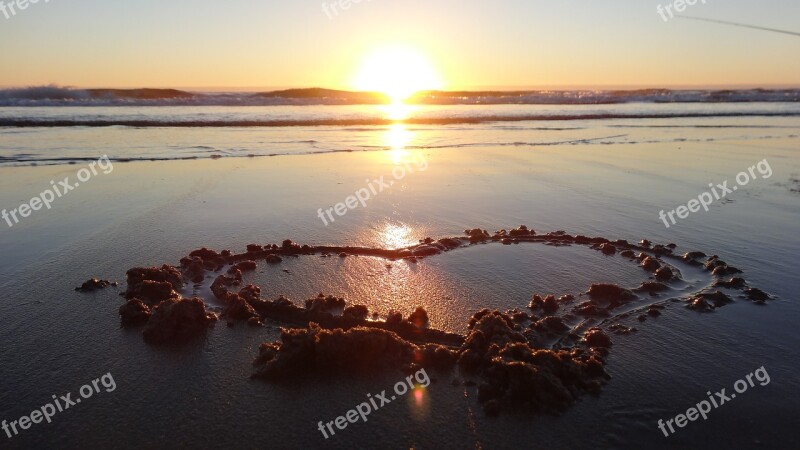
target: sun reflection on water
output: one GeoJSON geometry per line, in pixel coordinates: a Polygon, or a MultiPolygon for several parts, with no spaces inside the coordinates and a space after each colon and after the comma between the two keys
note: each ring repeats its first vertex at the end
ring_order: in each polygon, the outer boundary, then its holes
{"type": "Polygon", "coordinates": [[[405,125],[400,123],[395,123],[390,126],[384,137],[384,145],[390,149],[389,153],[392,160],[393,164],[398,165],[405,163],[408,159],[411,153],[406,148],[414,137],[413,133],[407,129],[405,125]]]}
{"type": "Polygon", "coordinates": [[[380,106],[384,113],[386,118],[393,121],[402,121],[408,119],[411,114],[416,108],[401,101],[396,100],[389,104],[384,105],[380,106]]]}

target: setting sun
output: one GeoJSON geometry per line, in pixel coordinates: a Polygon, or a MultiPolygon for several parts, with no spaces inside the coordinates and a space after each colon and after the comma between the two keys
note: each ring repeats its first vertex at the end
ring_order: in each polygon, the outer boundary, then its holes
{"type": "Polygon", "coordinates": [[[435,90],[442,89],[443,85],[439,73],[424,55],[412,49],[404,47],[388,47],[375,50],[364,58],[354,80],[354,88],[364,91],[374,91],[383,93],[390,97],[395,104],[401,102],[416,92],[424,90],[435,90]]]}

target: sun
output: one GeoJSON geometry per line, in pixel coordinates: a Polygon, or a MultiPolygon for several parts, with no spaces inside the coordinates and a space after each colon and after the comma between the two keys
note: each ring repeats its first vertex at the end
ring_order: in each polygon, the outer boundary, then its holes
{"type": "Polygon", "coordinates": [[[400,46],[392,46],[379,48],[368,54],[363,60],[352,85],[358,90],[380,92],[386,95],[395,103],[401,103],[414,93],[425,90],[441,90],[443,86],[440,75],[435,68],[423,54],[411,48],[400,46]]]}

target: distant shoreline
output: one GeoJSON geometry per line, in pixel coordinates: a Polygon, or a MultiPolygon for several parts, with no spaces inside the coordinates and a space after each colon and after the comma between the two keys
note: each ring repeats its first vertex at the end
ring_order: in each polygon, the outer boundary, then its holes
{"type": "MultiPolygon", "coordinates": [[[[0,106],[17,106],[88,105],[127,106],[132,104],[157,106],[159,102],[170,105],[225,106],[316,105],[374,105],[391,104],[392,100],[385,94],[377,92],[352,91],[317,88],[308,88],[258,92],[199,92],[175,89],[82,89],[54,86],[39,86],[22,88],[0,89],[0,106]]],[[[519,90],[447,91],[421,91],[406,99],[403,103],[415,105],[453,105],[460,104],[473,105],[506,104],[579,105],[637,103],[737,103],[760,102],[800,102],[800,89],[684,89],[680,90],[657,88],[651,89],[616,90],[519,90]]]]}

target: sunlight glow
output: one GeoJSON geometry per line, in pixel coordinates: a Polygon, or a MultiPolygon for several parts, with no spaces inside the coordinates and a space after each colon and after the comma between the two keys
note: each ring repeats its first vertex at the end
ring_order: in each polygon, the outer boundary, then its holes
{"type": "Polygon", "coordinates": [[[356,89],[366,91],[377,91],[385,94],[392,99],[393,104],[400,105],[406,99],[416,92],[424,90],[438,90],[443,88],[443,84],[438,73],[425,56],[412,49],[400,46],[378,48],[364,59],[353,83],[356,89]]]}

